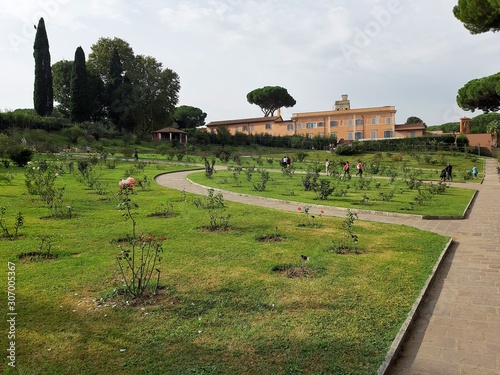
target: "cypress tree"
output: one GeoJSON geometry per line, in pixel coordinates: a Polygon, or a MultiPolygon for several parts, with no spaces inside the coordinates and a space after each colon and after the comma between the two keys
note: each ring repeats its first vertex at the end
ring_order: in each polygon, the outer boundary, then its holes
{"type": "Polygon", "coordinates": [[[79,46],[75,52],[75,56],[72,69],[71,76],[70,93],[71,91],[70,108],[70,119],[74,122],[82,122],[90,120],[90,102],[88,84],[88,75],[86,67],[85,56],[83,49],[79,46]]]}
{"type": "Polygon", "coordinates": [[[44,20],[42,16],[39,21],[35,38],[34,47],[35,70],[34,93],[33,97],[34,101],[34,107],[37,113],[42,116],[47,116],[51,114],[53,110],[53,97],[52,74],[50,58],[49,45],[44,20]]]}
{"type": "Polygon", "coordinates": [[[114,48],[111,58],[109,72],[109,77],[106,88],[107,94],[107,104],[109,111],[109,117],[114,124],[120,126],[119,121],[122,114],[120,108],[121,110],[122,105],[120,102],[120,86],[124,83],[123,72],[123,68],[120,56],[118,51],[114,48]]]}

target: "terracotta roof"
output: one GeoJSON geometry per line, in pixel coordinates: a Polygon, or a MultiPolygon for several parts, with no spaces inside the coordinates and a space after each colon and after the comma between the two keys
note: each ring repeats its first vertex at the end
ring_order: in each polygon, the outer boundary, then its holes
{"type": "Polygon", "coordinates": [[[426,124],[424,123],[417,123],[413,124],[395,124],[395,131],[408,130],[422,130],[426,128],[426,124]]]}
{"type": "Polygon", "coordinates": [[[152,133],[178,133],[187,134],[187,133],[181,130],[174,128],[165,128],[158,130],[150,132],[152,133]]]}
{"type": "Polygon", "coordinates": [[[249,118],[245,119],[237,119],[221,121],[212,121],[205,126],[209,127],[225,125],[229,125],[246,124],[264,122],[279,122],[283,121],[281,117],[282,116],[272,116],[268,117],[249,118]]]}

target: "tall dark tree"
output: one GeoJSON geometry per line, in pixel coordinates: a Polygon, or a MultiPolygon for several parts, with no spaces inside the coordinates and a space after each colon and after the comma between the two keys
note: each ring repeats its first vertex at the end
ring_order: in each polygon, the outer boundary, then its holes
{"type": "Polygon", "coordinates": [[[71,83],[70,120],[76,122],[82,122],[90,120],[90,112],[88,82],[88,76],[86,68],[85,55],[82,48],[78,47],[75,52],[75,57],[74,59],[71,77],[71,83]]]}
{"type": "Polygon", "coordinates": [[[122,118],[123,120],[124,110],[124,90],[119,90],[124,81],[123,73],[123,68],[119,53],[117,49],[114,49],[111,56],[109,71],[107,76],[106,93],[106,103],[108,107],[108,113],[110,120],[121,129],[124,125],[119,123],[122,118]]]}
{"type": "Polygon", "coordinates": [[[183,106],[176,107],[173,113],[173,117],[179,128],[184,129],[190,128],[194,128],[205,125],[205,121],[207,114],[203,112],[200,108],[190,106],[182,105],[183,106]]]}
{"type": "Polygon", "coordinates": [[[35,72],[34,91],[33,100],[34,98],[34,107],[37,113],[42,116],[47,116],[51,114],[53,110],[53,96],[52,75],[49,46],[45,25],[43,17],[39,21],[37,28],[34,45],[35,72]]]}
{"type": "MultiPolygon", "coordinates": [[[[456,18],[461,21],[464,25],[472,34],[476,34],[491,31],[495,32],[500,30],[500,0],[459,0],[457,5],[453,8],[453,12],[456,18]]],[[[472,111],[479,109],[486,112],[493,111],[498,111],[500,108],[500,72],[486,77],[472,80],[465,84],[459,91],[456,99],[458,105],[463,109],[472,111]]]]}
{"type": "Polygon", "coordinates": [[[285,88],[278,86],[264,86],[266,87],[259,88],[252,91],[247,94],[247,101],[251,104],[255,104],[259,106],[264,114],[265,117],[272,116],[276,110],[282,107],[293,107],[296,103],[295,99],[291,96],[285,88]]]}

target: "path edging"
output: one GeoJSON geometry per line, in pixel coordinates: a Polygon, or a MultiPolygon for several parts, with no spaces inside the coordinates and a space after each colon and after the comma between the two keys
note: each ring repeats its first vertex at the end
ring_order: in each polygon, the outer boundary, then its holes
{"type": "Polygon", "coordinates": [[[423,300],[427,293],[444,258],[451,246],[453,239],[450,239],[445,246],[431,272],[419,295],[415,301],[406,319],[394,340],[386,356],[384,361],[377,371],[377,375],[385,375],[389,367],[397,357],[402,346],[410,330],[412,324],[421,305],[423,300]]]}

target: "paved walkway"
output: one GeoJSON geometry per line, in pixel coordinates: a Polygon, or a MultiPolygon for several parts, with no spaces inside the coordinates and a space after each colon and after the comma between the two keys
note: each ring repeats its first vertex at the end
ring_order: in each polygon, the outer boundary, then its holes
{"type": "MultiPolygon", "coordinates": [[[[452,237],[454,241],[417,312],[417,318],[410,327],[411,331],[403,345],[399,356],[386,374],[433,375],[468,375],[500,375],[500,215],[499,178],[496,168],[496,159],[486,161],[485,179],[482,185],[473,184],[479,191],[468,217],[463,220],[424,220],[413,215],[399,216],[364,213],[358,215],[359,219],[412,226],[452,237]]],[[[224,199],[237,202],[296,212],[299,203],[244,195],[224,191],[224,199]]],[[[161,185],[191,193],[207,195],[207,188],[189,182],[186,177],[193,171],[168,174],[160,176],[155,180],[161,185]]],[[[345,217],[346,210],[322,206],[325,215],[345,217]]],[[[457,186],[466,186],[463,184],[451,184],[457,186]]]]}

